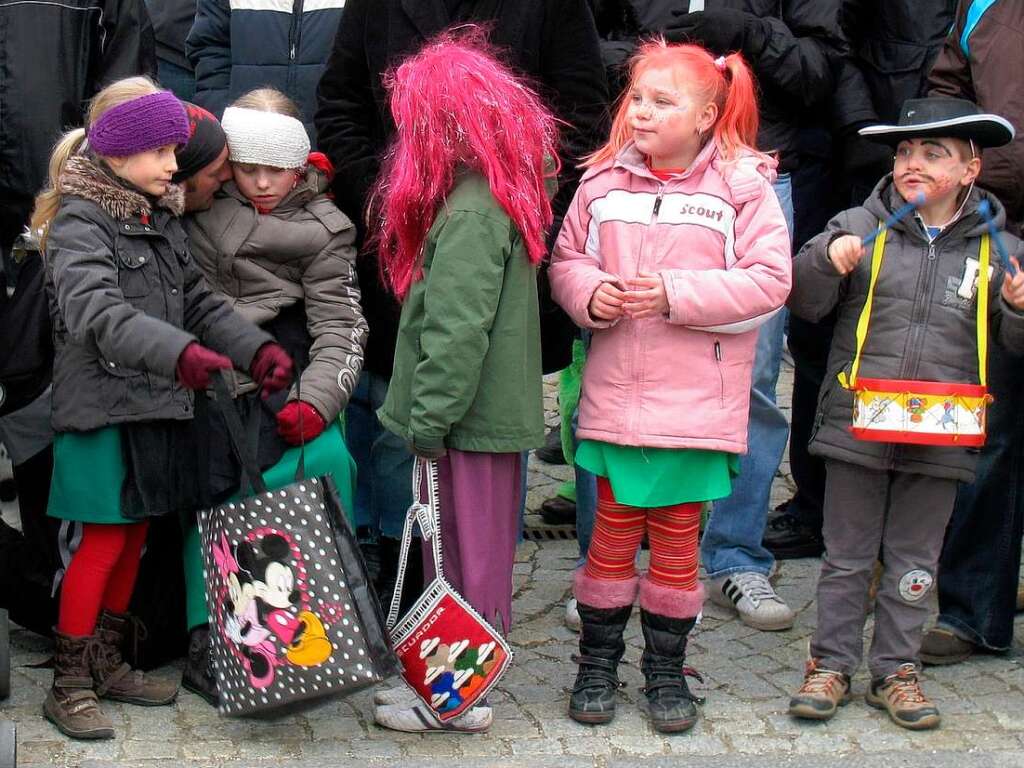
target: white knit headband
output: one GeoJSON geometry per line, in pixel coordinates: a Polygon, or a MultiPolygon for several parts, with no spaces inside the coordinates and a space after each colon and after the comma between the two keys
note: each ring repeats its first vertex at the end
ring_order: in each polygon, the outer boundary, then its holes
{"type": "Polygon", "coordinates": [[[227,138],[230,160],[234,162],[288,169],[305,167],[310,150],[310,142],[303,124],[298,120],[289,116],[260,110],[236,107],[229,107],[225,110],[221,123],[227,138]]]}

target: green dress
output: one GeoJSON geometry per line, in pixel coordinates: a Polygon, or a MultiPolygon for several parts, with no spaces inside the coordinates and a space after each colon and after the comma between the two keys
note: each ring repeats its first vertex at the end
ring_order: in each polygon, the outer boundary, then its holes
{"type": "Polygon", "coordinates": [[[731,480],[738,474],[739,456],[729,453],[696,449],[678,449],[625,446],[592,440],[583,440],[575,454],[576,463],[584,469],[608,479],[617,502],[631,506],[646,508],[659,507],[685,503],[710,501],[727,497],[732,491],[731,480]]]}

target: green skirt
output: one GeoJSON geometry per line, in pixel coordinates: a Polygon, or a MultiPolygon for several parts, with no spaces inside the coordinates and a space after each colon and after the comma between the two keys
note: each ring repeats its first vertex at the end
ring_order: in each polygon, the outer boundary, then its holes
{"type": "Polygon", "coordinates": [[[732,478],[738,474],[739,458],[736,454],[695,449],[672,449],[616,445],[599,441],[585,440],[580,443],[575,456],[576,462],[581,468],[608,479],[617,502],[631,506],[648,508],[695,502],[711,501],[729,496],[732,491],[732,478]]]}
{"type": "Polygon", "coordinates": [[[53,444],[53,469],[47,513],[53,517],[74,521],[105,524],[121,524],[141,522],[124,516],[121,509],[121,494],[126,472],[122,451],[120,426],[114,425],[87,432],[72,432],[56,433],[53,444]]]}

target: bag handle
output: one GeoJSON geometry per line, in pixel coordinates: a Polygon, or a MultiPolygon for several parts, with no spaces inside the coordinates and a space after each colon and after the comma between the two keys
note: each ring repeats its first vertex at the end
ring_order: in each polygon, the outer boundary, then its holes
{"type": "Polygon", "coordinates": [[[214,376],[212,380],[214,390],[227,426],[229,437],[233,451],[240,464],[241,469],[240,488],[250,487],[255,494],[267,493],[267,487],[264,482],[255,451],[255,445],[258,440],[258,430],[255,441],[247,438],[240,416],[233,400],[230,385],[232,372],[225,370],[214,376]]]}
{"type": "Polygon", "coordinates": [[[423,538],[431,541],[433,558],[436,578],[447,586],[443,573],[439,496],[439,476],[436,461],[416,458],[413,471],[413,502],[406,515],[399,556],[399,566],[386,624],[389,631],[393,628],[398,618],[407,565],[408,554],[411,544],[413,523],[419,522],[423,538]],[[422,502],[423,466],[427,468],[428,502],[425,506],[422,502]]]}
{"type": "MultiPolygon", "coordinates": [[[[856,349],[849,377],[841,370],[837,377],[842,387],[849,390],[855,389],[863,348],[867,337],[876,284],[881,270],[886,240],[886,225],[880,221],[880,228],[873,244],[871,271],[868,293],[858,321],[856,332],[856,349]]],[[[985,387],[987,380],[988,306],[989,299],[988,289],[990,254],[990,236],[986,233],[982,235],[979,251],[978,296],[976,302],[976,325],[980,384],[985,387]]]]}

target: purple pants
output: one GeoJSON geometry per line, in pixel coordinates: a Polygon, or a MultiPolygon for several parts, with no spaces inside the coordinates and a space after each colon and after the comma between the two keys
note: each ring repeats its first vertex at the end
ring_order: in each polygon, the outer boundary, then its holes
{"type": "MultiPolygon", "coordinates": [[[[512,575],[518,531],[522,465],[520,453],[477,453],[449,449],[446,456],[438,460],[443,566],[446,579],[484,618],[507,635],[511,625],[512,575]]],[[[428,585],[434,576],[432,551],[425,543],[423,548],[424,580],[428,585]]]]}

